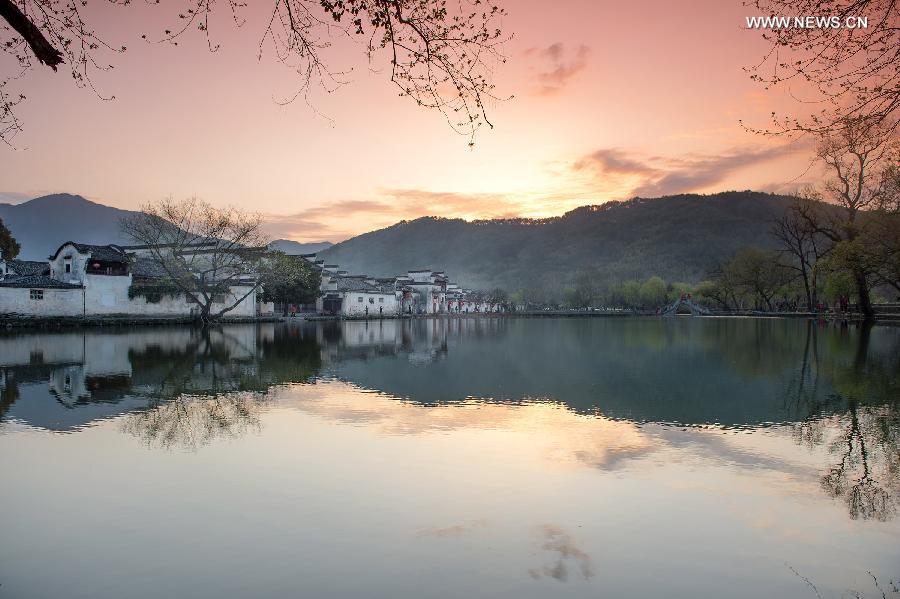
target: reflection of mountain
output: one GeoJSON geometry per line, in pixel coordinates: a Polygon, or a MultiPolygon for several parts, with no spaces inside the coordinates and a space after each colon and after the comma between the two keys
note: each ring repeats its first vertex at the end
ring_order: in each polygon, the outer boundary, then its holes
{"type": "MultiPolygon", "coordinates": [[[[502,401],[532,399],[558,401],[586,414],[598,410],[606,416],[638,420],[737,426],[800,420],[808,416],[812,404],[822,409],[836,390],[822,379],[814,395],[799,402],[797,393],[811,390],[802,386],[804,358],[811,350],[806,339],[814,334],[805,321],[730,319],[569,319],[559,320],[491,319],[437,320],[341,323],[341,335],[323,336],[324,354],[337,377],[399,397],[428,404],[472,398],[502,401]],[[418,357],[430,352],[433,359],[425,365],[418,357]]],[[[814,344],[831,365],[853,361],[856,332],[820,331],[814,344]]],[[[871,332],[872,364],[896,362],[900,349],[896,330],[876,329],[871,332]]]]}
{"type": "MultiPolygon", "coordinates": [[[[597,465],[646,451],[646,446],[611,425],[613,419],[736,427],[791,422],[798,443],[827,448],[830,456],[819,479],[824,491],[845,504],[852,518],[887,519],[895,515],[900,497],[900,328],[828,328],[804,321],[764,319],[517,319],[484,317],[467,318],[238,325],[204,330],[186,327],[0,334],[0,417],[56,431],[71,431],[94,421],[126,414],[121,429],[151,444],[195,449],[216,438],[240,436],[261,426],[260,414],[273,386],[332,377],[381,394],[360,406],[320,400],[342,387],[309,387],[301,409],[338,421],[390,421],[392,412],[402,417],[389,430],[409,434],[429,427],[492,426],[514,417],[520,410],[497,404],[527,403],[527,413],[543,413],[533,401],[556,401],[567,409],[544,406],[548,413],[601,414],[613,437],[603,438],[595,451],[579,451],[579,460],[597,465]],[[392,397],[419,404],[412,413],[392,397]]],[[[590,419],[579,419],[595,439],[598,428],[590,419]]]]}
{"type": "Polygon", "coordinates": [[[560,402],[577,411],[635,420],[735,426],[801,421],[813,414],[846,411],[848,397],[872,406],[898,395],[897,368],[900,340],[897,329],[876,328],[861,336],[858,330],[818,329],[804,321],[741,319],[538,319],[458,318],[227,326],[205,332],[189,327],[15,334],[0,337],[3,415],[59,431],[184,395],[215,396],[238,391],[264,392],[276,384],[309,381],[321,373],[396,397],[428,405],[470,399],[493,401],[543,400],[560,402]],[[860,342],[865,342],[865,360],[860,362],[860,342]]]}

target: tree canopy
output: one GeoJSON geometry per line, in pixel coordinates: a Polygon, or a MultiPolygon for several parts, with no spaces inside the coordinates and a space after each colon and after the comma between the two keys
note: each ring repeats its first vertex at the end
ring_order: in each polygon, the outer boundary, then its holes
{"type": "Polygon", "coordinates": [[[3,222],[0,218],[0,251],[2,251],[2,259],[9,260],[16,258],[21,248],[20,245],[12,235],[10,231],[3,222]]]}
{"type": "Polygon", "coordinates": [[[234,309],[261,285],[259,271],[267,240],[260,230],[262,219],[260,215],[246,213],[235,208],[219,208],[193,197],[185,201],[165,200],[143,206],[141,212],[122,220],[123,231],[144,246],[144,250],[165,274],[163,282],[178,290],[199,307],[201,320],[208,321],[220,317],[234,309]]]}
{"type": "Polygon", "coordinates": [[[306,304],[314,302],[317,297],[321,281],[321,274],[303,257],[290,255],[277,251],[268,253],[261,267],[260,274],[264,300],[292,304],[306,304]]]}

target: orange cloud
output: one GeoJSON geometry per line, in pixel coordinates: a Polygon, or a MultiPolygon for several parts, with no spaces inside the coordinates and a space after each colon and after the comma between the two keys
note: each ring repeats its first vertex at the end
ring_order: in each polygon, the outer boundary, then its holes
{"type": "Polygon", "coordinates": [[[605,181],[610,178],[627,178],[635,180],[629,196],[654,197],[703,191],[723,182],[742,169],[777,160],[798,149],[796,145],[787,144],[778,146],[734,148],[716,155],[690,154],[675,158],[654,156],[642,159],[636,158],[621,150],[614,148],[600,149],[575,161],[571,166],[574,171],[593,171],[597,179],[605,181]]]}
{"type": "Polygon", "coordinates": [[[378,200],[345,200],[319,205],[291,215],[271,215],[266,218],[265,229],[272,236],[278,238],[339,241],[355,234],[353,222],[366,221],[364,231],[427,215],[435,215],[473,219],[507,218],[520,214],[522,206],[507,194],[442,192],[417,189],[382,189],[378,200]]]}
{"type": "Polygon", "coordinates": [[[579,45],[570,51],[563,43],[557,42],[544,48],[533,47],[526,50],[524,55],[537,57],[541,64],[536,76],[540,86],[536,91],[536,95],[552,95],[564,88],[566,84],[587,67],[590,48],[584,45],[579,45]]]}

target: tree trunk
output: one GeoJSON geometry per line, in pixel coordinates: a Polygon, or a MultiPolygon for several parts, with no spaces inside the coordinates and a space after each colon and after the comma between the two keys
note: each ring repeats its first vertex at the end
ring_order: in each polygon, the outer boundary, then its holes
{"type": "Polygon", "coordinates": [[[810,277],[812,276],[808,271],[805,263],[801,258],[801,270],[806,296],[808,306],[812,306],[813,300],[810,283],[810,277]]]}
{"type": "Polygon", "coordinates": [[[56,72],[57,66],[63,62],[63,55],[47,39],[38,27],[10,0],[0,0],[0,17],[8,23],[28,44],[38,61],[50,67],[56,72]]]}
{"type": "Polygon", "coordinates": [[[816,308],[816,304],[818,303],[817,290],[817,284],[818,286],[817,277],[818,272],[816,268],[814,267],[811,274],[811,296],[810,303],[807,307],[808,311],[813,312],[816,308]]]}
{"type": "Polygon", "coordinates": [[[866,278],[865,273],[858,269],[854,269],[854,273],[859,301],[859,307],[861,312],[866,319],[872,319],[874,316],[874,310],[871,304],[870,292],[868,282],[866,278]]]}

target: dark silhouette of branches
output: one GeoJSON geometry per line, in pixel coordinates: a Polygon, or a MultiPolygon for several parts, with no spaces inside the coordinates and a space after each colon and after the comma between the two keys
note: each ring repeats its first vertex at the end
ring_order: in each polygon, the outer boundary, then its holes
{"type": "Polygon", "coordinates": [[[833,245],[809,223],[814,220],[809,214],[816,209],[814,202],[798,198],[795,204],[783,215],[775,220],[771,234],[778,240],[781,254],[789,259],[781,261],[785,266],[796,271],[803,283],[809,310],[817,304],[818,274],[817,264],[830,250],[833,245]]]}
{"type": "Polygon", "coordinates": [[[874,315],[870,295],[873,285],[890,276],[898,252],[890,246],[891,235],[883,235],[874,245],[888,247],[870,248],[873,239],[878,238],[879,228],[885,223],[896,223],[896,195],[894,180],[900,147],[893,127],[870,118],[842,118],[839,127],[818,134],[817,155],[826,168],[827,176],[820,190],[812,192],[810,200],[820,200],[818,207],[815,201],[806,202],[794,208],[794,214],[805,227],[824,241],[830,253],[830,269],[848,271],[855,286],[861,312],[868,318],[874,315]],[[825,210],[821,202],[837,205],[841,210],[825,210]]]}
{"type": "Polygon", "coordinates": [[[764,30],[763,36],[772,46],[759,63],[748,68],[752,78],[768,87],[789,85],[803,104],[812,107],[809,115],[781,116],[773,114],[774,128],[764,131],[768,133],[801,132],[823,132],[839,126],[842,118],[867,118],[879,123],[890,121],[895,124],[900,101],[900,5],[894,0],[747,0],[744,4],[757,10],[759,16],[803,17],[811,15],[837,16],[842,27],[786,27],[764,30]],[[867,28],[848,28],[844,26],[847,18],[867,17],[867,28]]]}
{"type": "MultiPolygon", "coordinates": [[[[228,10],[235,28],[246,23],[245,13],[266,18],[266,25],[259,44],[260,59],[268,47],[272,47],[276,60],[293,68],[299,76],[298,90],[289,102],[319,83],[329,92],[344,82],[343,74],[330,71],[326,54],[336,40],[364,39],[364,51],[372,63],[379,54],[387,56],[391,82],[418,105],[440,111],[453,129],[473,142],[476,131],[484,122],[490,126],[485,103],[496,98],[491,78],[494,65],[505,60],[500,47],[506,39],[499,24],[506,12],[499,5],[479,0],[277,0],[263,13],[238,0],[180,0],[176,26],[166,27],[159,35],[143,34],[142,39],[153,42],[177,44],[182,37],[196,31],[205,36],[211,52],[219,48],[211,32],[211,18],[217,11],[228,10]]],[[[93,72],[112,68],[103,54],[124,52],[127,46],[110,44],[92,28],[82,11],[85,3],[54,0],[0,0],[0,44],[5,52],[16,59],[20,74],[32,69],[33,59],[56,70],[59,65],[68,64],[77,85],[95,89],[91,77],[93,72]]],[[[22,128],[14,110],[25,95],[3,91],[13,78],[0,79],[0,138],[7,142],[22,128]]],[[[106,0],[126,8],[132,0],[106,0]]]]}
{"type": "Polygon", "coordinates": [[[261,284],[259,272],[268,241],[261,231],[262,218],[259,214],[247,213],[233,207],[219,208],[195,198],[183,201],[165,200],[143,206],[141,211],[122,220],[121,225],[123,232],[144,246],[149,256],[165,273],[165,282],[181,291],[200,311],[199,317],[204,322],[221,317],[235,308],[255,291],[261,284]]]}

